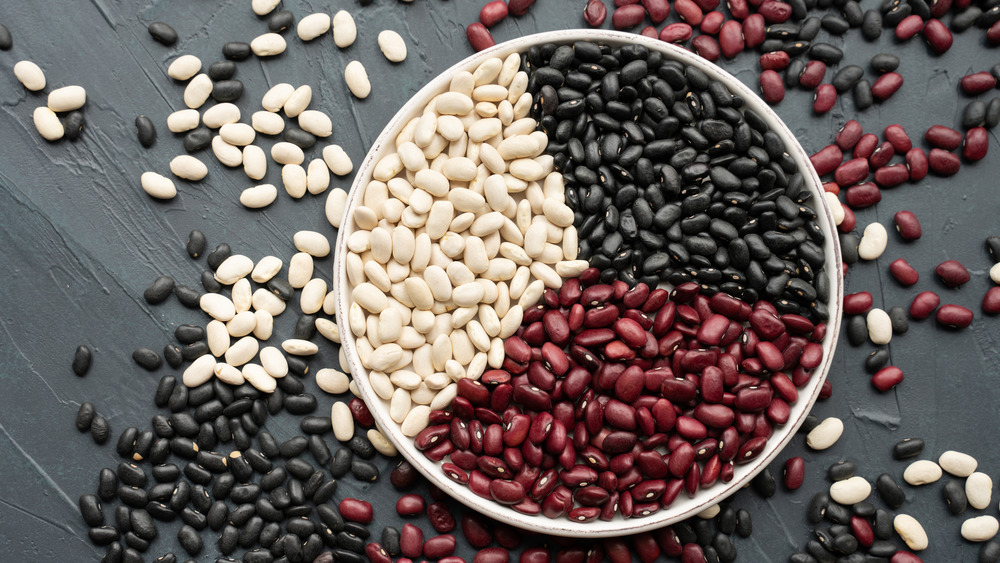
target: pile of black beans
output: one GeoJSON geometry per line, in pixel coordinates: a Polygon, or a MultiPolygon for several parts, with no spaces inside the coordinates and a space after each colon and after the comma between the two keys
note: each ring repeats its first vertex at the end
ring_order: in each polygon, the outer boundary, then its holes
{"type": "Polygon", "coordinates": [[[772,301],[781,313],[801,314],[815,320],[827,318],[828,279],[823,274],[823,237],[801,172],[777,135],[758,113],[744,107],[744,100],[696,68],[668,59],[637,44],[616,48],[579,41],[571,45],[550,44],[530,49],[525,60],[534,101],[533,114],[550,139],[547,150],[565,179],[567,204],[574,210],[580,243],[580,257],[602,271],[602,280],[645,284],[697,282],[708,295],[721,291],[751,303],[761,299],[772,301]]]}
{"type": "MultiPolygon", "coordinates": [[[[152,416],[149,428],[128,427],[118,435],[115,448],[121,462],[99,471],[96,494],[83,494],[78,501],[93,544],[107,547],[102,563],[140,562],[164,527],[180,525],[175,537],[189,556],[204,555],[205,537],[216,537],[218,550],[224,557],[243,549],[242,561],[268,561],[310,562],[327,550],[339,561],[362,562],[370,532],[366,526],[343,518],[334,499],[339,479],[348,476],[369,483],[379,478],[375,447],[360,433],[333,451],[326,437],[332,433],[331,416],[314,414],[322,411],[316,396],[307,391],[303,378],[310,373],[308,362],[292,355],[288,360],[290,376],[278,379],[276,391],[266,395],[249,385],[231,386],[216,378],[198,387],[188,388],[174,375],[162,375],[152,400],[159,412],[152,416]],[[300,432],[281,443],[266,428],[279,414],[278,427],[286,429],[298,424],[300,432]],[[106,521],[103,504],[114,505],[112,522],[106,521]]],[[[168,364],[174,369],[208,351],[201,326],[182,324],[175,332],[176,344],[167,344],[164,353],[168,364]]],[[[91,402],[84,402],[76,422],[80,431],[91,430],[98,417],[91,402]]],[[[176,293],[180,285],[159,278],[145,295],[150,303],[161,303],[165,286],[176,293]]],[[[221,244],[207,258],[209,266],[202,281],[212,280],[211,271],[231,253],[229,245],[221,244]]],[[[187,247],[192,258],[199,258],[205,250],[204,236],[195,230],[187,247]]],[[[163,364],[154,351],[143,347],[141,366],[152,370],[163,364]]],[[[174,562],[178,558],[170,552],[156,561],[174,562]]],[[[207,291],[223,289],[206,282],[207,291]]]]}

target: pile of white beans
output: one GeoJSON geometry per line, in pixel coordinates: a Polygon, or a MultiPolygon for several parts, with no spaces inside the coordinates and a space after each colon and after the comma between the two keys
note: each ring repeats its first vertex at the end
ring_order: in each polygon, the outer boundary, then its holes
{"type": "Polygon", "coordinates": [[[488,367],[500,368],[505,356],[503,339],[513,335],[521,324],[523,311],[538,302],[546,288],[560,288],[564,277],[577,277],[589,264],[577,259],[578,245],[573,213],[565,203],[562,175],[553,171],[553,157],[543,154],[549,140],[529,115],[532,98],[526,91],[528,79],[518,54],[488,59],[472,72],[455,73],[447,90],[436,95],[420,113],[404,125],[395,139],[395,151],[381,156],[350,217],[346,270],[352,294],[348,320],[361,364],[370,371],[371,386],[389,405],[389,416],[411,437],[427,426],[430,410],[447,407],[458,392],[456,382],[463,378],[478,379],[488,367]]]}

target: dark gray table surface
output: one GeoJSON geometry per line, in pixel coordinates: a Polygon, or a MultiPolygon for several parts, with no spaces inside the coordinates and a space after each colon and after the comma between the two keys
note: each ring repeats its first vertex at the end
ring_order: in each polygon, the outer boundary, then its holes
{"type": "MultiPolygon", "coordinates": [[[[195,53],[207,64],[219,59],[225,41],[248,40],[267,29],[242,0],[217,3],[192,0],[63,2],[35,0],[0,4],[0,20],[14,33],[14,50],[0,53],[0,247],[3,280],[0,303],[0,561],[97,561],[104,551],[91,545],[77,508],[77,497],[95,490],[98,470],[118,463],[113,444],[119,432],[130,424],[148,427],[158,374],[147,373],[132,362],[130,352],[141,345],[160,350],[178,324],[205,322],[201,312],[184,309],[174,298],[155,308],[143,302],[142,291],[157,275],[168,274],[195,288],[204,262],[188,259],[183,245],[191,228],[205,231],[211,247],[221,242],[256,259],[268,254],[290,258],[292,233],[303,228],[335,235],[323,216],[324,195],[294,201],[281,192],[275,205],[259,213],[238,205],[239,192],[251,184],[240,170],[225,170],[206,152],[210,176],[196,185],[178,181],[180,196],[166,204],[149,199],[139,188],[139,174],[149,169],[168,174],[168,160],[184,151],[164,125],[167,114],[182,107],[182,86],[165,76],[167,63],[180,53],[195,53]],[[44,95],[27,93],[13,77],[12,67],[20,59],[32,59],[45,70],[50,88],[77,83],[87,88],[86,131],[79,142],[45,143],[34,130],[31,111],[44,103],[44,95]],[[100,447],[73,428],[76,410],[87,399],[110,420],[114,432],[110,444],[100,447]],[[153,149],[143,150],[135,140],[133,120],[138,113],[152,117],[161,133],[153,149]],[[170,22],[182,38],[172,49],[153,42],[144,28],[156,19],[170,22]],[[93,368],[86,378],[75,377],[68,366],[78,343],[94,348],[93,368]]],[[[862,361],[871,348],[840,345],[831,371],[834,397],[815,406],[815,415],[842,417],[847,428],[841,441],[825,453],[808,451],[799,435],[771,467],[778,476],[784,459],[800,454],[808,461],[805,487],[764,500],[744,490],[730,500],[755,516],[755,535],[737,543],[741,561],[783,561],[811,537],[803,510],[812,493],[826,489],[825,468],[837,460],[852,459],[870,480],[886,470],[900,479],[905,463],[892,460],[891,446],[903,437],[920,436],[927,440],[926,458],[952,448],[972,454],[991,477],[1000,476],[1000,451],[997,447],[1000,321],[983,317],[979,304],[990,283],[983,237],[1000,232],[996,186],[1000,168],[995,136],[991,135],[991,155],[948,179],[934,177],[886,191],[879,208],[858,212],[859,228],[874,220],[890,227],[890,243],[883,259],[850,268],[847,291],[872,290],[877,306],[905,305],[921,289],[940,291],[944,303],[959,303],[977,312],[972,328],[958,332],[940,330],[932,320],[912,323],[909,333],[892,339],[892,360],[908,377],[896,390],[880,395],[872,389],[862,361]],[[974,278],[959,290],[948,290],[933,277],[933,266],[950,257],[964,262],[974,278]],[[917,213],[923,225],[923,239],[906,245],[891,230],[891,214],[905,208],[917,213]],[[922,275],[916,288],[902,288],[888,276],[888,262],[904,256],[922,275]]],[[[476,19],[481,2],[421,0],[409,4],[383,0],[368,5],[287,0],[284,5],[300,18],[311,11],[349,9],[358,23],[358,41],[347,50],[336,49],[330,35],[305,46],[290,32],[288,53],[266,61],[252,59],[238,66],[247,91],[238,103],[248,117],[268,86],[285,81],[314,87],[313,106],[335,116],[333,141],[343,146],[357,164],[391,115],[429,78],[471,53],[463,25],[476,19]],[[364,102],[351,98],[342,79],[343,68],[352,58],[364,61],[374,87],[364,102]],[[379,53],[375,36],[385,27],[402,33],[410,53],[404,64],[391,65],[379,53]]],[[[934,59],[920,40],[900,45],[888,30],[877,43],[864,42],[856,31],[830,41],[846,50],[845,62],[863,65],[880,50],[900,54],[905,85],[890,101],[860,113],[845,98],[825,117],[811,114],[812,93],[795,90],[776,108],[809,153],[826,145],[846,119],[857,118],[874,133],[897,121],[917,140],[932,123],[956,126],[966,99],[958,93],[958,80],[970,71],[986,70],[998,60],[975,28],[959,36],[948,54],[934,59]]],[[[938,483],[922,489],[906,488],[907,502],[901,510],[919,518],[931,538],[925,561],[975,561],[979,549],[959,537],[961,519],[947,515],[938,483]]],[[[538,31],[582,26],[583,1],[539,0],[526,17],[504,21],[493,30],[499,41],[538,31]]],[[[365,486],[344,478],[337,496],[363,496],[376,504],[377,526],[400,523],[392,508],[396,494],[386,481],[365,486]]],[[[757,56],[747,53],[721,65],[755,88],[757,56]]],[[[175,525],[164,526],[147,559],[178,549],[175,525]]],[[[288,416],[267,423],[279,441],[297,432],[297,422],[288,416]]],[[[336,348],[324,345],[312,367],[336,366],[336,348]]],[[[290,334],[293,313],[279,318],[276,334],[290,334]]],[[[208,536],[201,561],[216,558],[214,539],[208,536]]],[[[318,274],[329,280],[332,260],[318,261],[318,274]]],[[[279,170],[272,165],[266,180],[280,186],[279,170]]],[[[349,178],[333,179],[332,189],[348,189],[349,178]]],[[[998,515],[996,500],[986,510],[965,513],[998,515]]],[[[333,400],[321,394],[321,412],[333,400]]],[[[392,462],[378,461],[386,477],[392,462]]]]}

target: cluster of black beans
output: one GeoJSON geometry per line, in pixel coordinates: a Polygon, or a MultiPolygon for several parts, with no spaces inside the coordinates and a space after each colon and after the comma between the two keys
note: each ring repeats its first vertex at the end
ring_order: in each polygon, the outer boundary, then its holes
{"type": "Polygon", "coordinates": [[[780,312],[800,314],[815,319],[827,319],[828,282],[823,273],[823,237],[801,173],[779,137],[755,111],[742,108],[744,100],[697,69],[668,59],[637,44],[614,48],[589,42],[567,45],[550,44],[528,50],[529,91],[535,96],[534,115],[550,139],[547,150],[565,179],[567,204],[574,210],[581,257],[602,271],[602,280],[645,284],[698,282],[707,296],[721,291],[751,303],[763,298],[773,302],[780,312]]]}
{"type": "MultiPolygon", "coordinates": [[[[311,562],[326,550],[341,562],[365,562],[364,549],[371,534],[366,526],[345,520],[332,500],[340,479],[348,475],[362,482],[374,482],[381,476],[375,463],[376,449],[360,434],[332,452],[324,436],[332,432],[331,417],[313,415],[318,409],[317,397],[307,391],[302,379],[309,374],[309,364],[297,356],[288,359],[290,376],[278,379],[275,392],[265,395],[248,384],[233,386],[216,379],[195,388],[188,388],[173,375],[162,375],[154,395],[154,405],[162,411],[152,417],[150,428],[127,427],[118,437],[115,450],[122,460],[116,467],[99,471],[97,494],[85,494],[78,500],[93,543],[107,547],[102,563],[140,563],[164,523],[181,520],[177,540],[190,557],[202,553],[206,529],[216,535],[222,562],[238,549],[244,550],[243,562],[311,562]],[[301,434],[279,443],[265,427],[268,420],[282,412],[297,417],[301,434]],[[116,503],[112,522],[106,522],[103,504],[116,503]]],[[[202,326],[180,325],[174,333],[178,343],[165,346],[164,355],[170,367],[177,368],[209,351],[202,326]]],[[[187,306],[197,307],[198,292],[161,276],[144,292],[149,303],[160,303],[173,293],[187,306]],[[192,291],[193,299],[182,297],[192,291]]],[[[222,291],[211,272],[232,252],[227,244],[220,244],[208,257],[209,267],[201,277],[206,291],[222,291]]],[[[93,432],[92,424],[103,417],[95,415],[93,403],[84,402],[77,416],[77,428],[93,432]]],[[[144,369],[156,369],[163,363],[158,354],[148,348],[140,348],[132,356],[144,369]]],[[[206,249],[205,236],[196,230],[189,238],[187,249],[192,258],[200,257],[206,249]]],[[[314,316],[296,323],[297,338],[311,338],[302,326],[314,324],[314,316]]],[[[290,299],[293,290],[278,279],[271,290],[290,299]]],[[[170,552],[155,561],[168,563],[178,559],[170,552]]]]}

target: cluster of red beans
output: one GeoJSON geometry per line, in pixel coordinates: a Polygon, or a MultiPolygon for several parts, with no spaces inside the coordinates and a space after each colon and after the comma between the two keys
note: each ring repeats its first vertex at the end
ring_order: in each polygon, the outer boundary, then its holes
{"type": "MultiPolygon", "coordinates": [[[[481,496],[509,506],[520,512],[581,521],[648,516],[672,504],[682,491],[692,498],[699,489],[733,479],[735,464],[749,462],[761,454],[774,428],[788,422],[791,407],[823,358],[822,342],[827,327],[795,314],[779,315],[772,304],[761,299],[752,306],[721,292],[708,298],[694,282],[683,283],[670,292],[640,284],[630,289],[625,283],[599,284],[600,272],[591,267],[578,279],[567,280],[559,291],[546,290],[542,303],[526,311],[519,333],[505,341],[506,356],[502,369],[486,371],[479,381],[461,380],[450,410],[432,411],[430,425],[415,438],[415,446],[433,461],[443,461],[445,475],[481,496]]],[[[830,396],[828,381],[820,396],[830,396]]]]}

